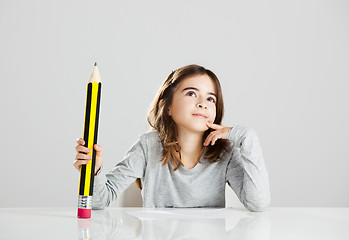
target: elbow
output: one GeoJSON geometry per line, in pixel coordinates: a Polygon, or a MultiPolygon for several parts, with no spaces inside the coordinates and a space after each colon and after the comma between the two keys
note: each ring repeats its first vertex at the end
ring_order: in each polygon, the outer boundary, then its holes
{"type": "Polygon", "coordinates": [[[254,212],[261,212],[266,210],[267,208],[268,206],[269,208],[269,204],[254,204],[252,205],[245,205],[245,206],[249,211],[254,212]]]}
{"type": "Polygon", "coordinates": [[[105,203],[104,205],[101,201],[96,202],[98,201],[93,201],[92,204],[92,210],[102,210],[106,208],[107,207],[105,203]]]}
{"type": "Polygon", "coordinates": [[[245,201],[244,205],[249,211],[254,212],[261,212],[266,210],[270,205],[270,198],[267,198],[267,199],[251,201],[245,201]]]}
{"type": "Polygon", "coordinates": [[[92,206],[92,210],[102,210],[106,208],[103,206],[92,206]]]}
{"type": "Polygon", "coordinates": [[[102,210],[109,206],[110,205],[110,201],[102,201],[102,199],[96,195],[93,195],[92,202],[92,210],[102,210]]]}
{"type": "Polygon", "coordinates": [[[109,206],[109,204],[104,204],[101,202],[97,203],[92,203],[92,210],[103,210],[109,206]]]}

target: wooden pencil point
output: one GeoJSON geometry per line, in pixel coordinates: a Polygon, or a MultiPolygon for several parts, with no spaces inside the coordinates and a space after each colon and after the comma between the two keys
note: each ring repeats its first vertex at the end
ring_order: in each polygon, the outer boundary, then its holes
{"type": "Polygon", "coordinates": [[[101,82],[98,68],[97,63],[98,62],[95,62],[90,78],[88,82],[99,82],[97,83],[101,82]]]}

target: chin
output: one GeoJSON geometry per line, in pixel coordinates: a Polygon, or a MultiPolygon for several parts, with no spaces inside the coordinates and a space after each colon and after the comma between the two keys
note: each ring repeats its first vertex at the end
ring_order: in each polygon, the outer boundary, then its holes
{"type": "Polygon", "coordinates": [[[194,130],[201,132],[202,133],[208,130],[209,129],[206,125],[205,123],[205,126],[199,127],[194,130]]]}
{"type": "Polygon", "coordinates": [[[193,132],[199,133],[203,133],[209,129],[209,128],[204,121],[199,122],[195,121],[187,121],[189,122],[185,122],[185,124],[178,124],[177,126],[181,127],[179,128],[183,127],[183,128],[193,132]]]}

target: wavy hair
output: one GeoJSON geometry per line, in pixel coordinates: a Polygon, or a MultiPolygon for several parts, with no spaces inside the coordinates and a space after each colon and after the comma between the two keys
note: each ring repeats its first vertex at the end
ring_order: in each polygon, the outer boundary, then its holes
{"type": "MultiPolygon", "coordinates": [[[[177,138],[177,127],[171,116],[169,116],[167,110],[171,105],[174,94],[179,84],[188,77],[207,74],[213,82],[217,92],[216,109],[216,117],[213,123],[221,125],[224,113],[224,106],[222,92],[219,80],[213,72],[199,65],[191,64],[178,69],[172,72],[166,79],[160,88],[151,105],[150,110],[148,113],[147,120],[151,127],[151,130],[157,130],[159,133],[159,137],[163,147],[161,162],[162,161],[164,165],[171,161],[175,172],[182,163],[180,153],[181,148],[177,138]]],[[[218,139],[213,146],[209,145],[205,147],[204,156],[211,163],[221,160],[221,152],[229,150],[227,141],[223,139],[218,139]]],[[[203,144],[206,138],[214,129],[207,129],[203,135],[202,144],[203,144]]],[[[140,189],[142,188],[140,179],[137,179],[136,182],[140,189]]]]}

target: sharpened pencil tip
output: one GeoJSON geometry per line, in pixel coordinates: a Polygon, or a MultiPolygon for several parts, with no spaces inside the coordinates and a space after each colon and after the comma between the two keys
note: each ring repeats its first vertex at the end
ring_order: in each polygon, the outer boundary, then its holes
{"type": "Polygon", "coordinates": [[[95,62],[94,66],[97,66],[97,62],[95,62]]]}

